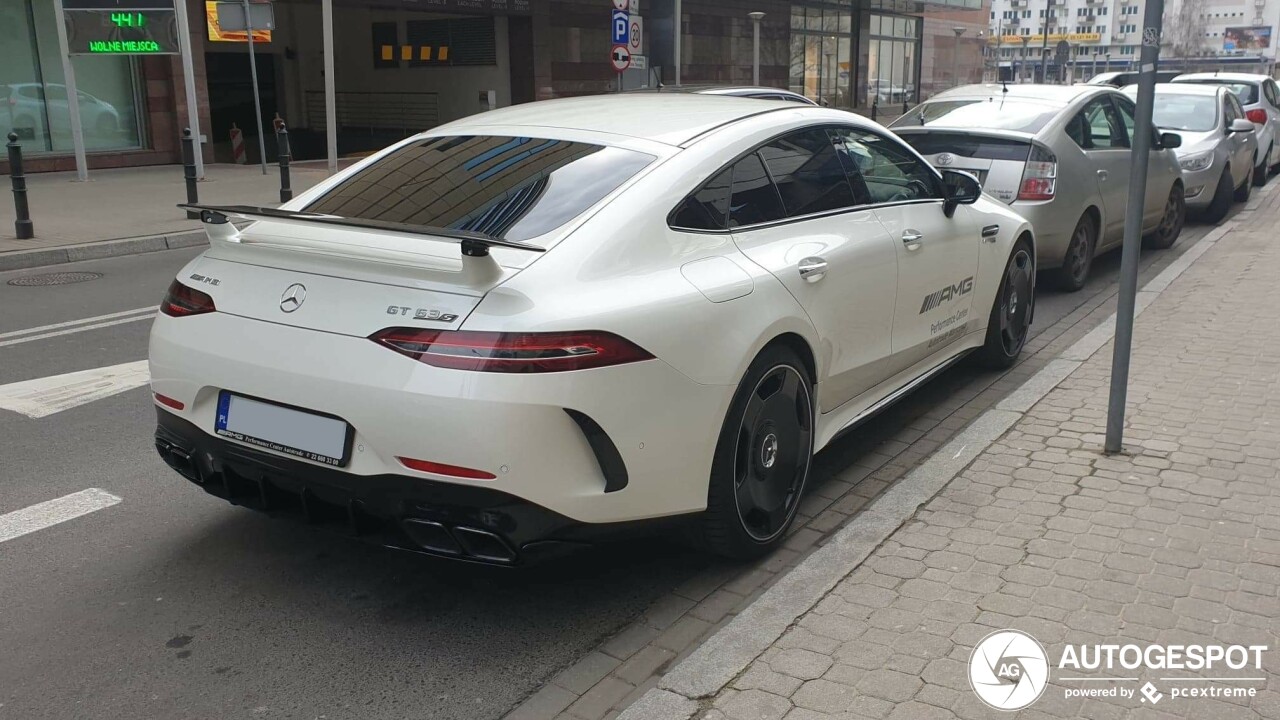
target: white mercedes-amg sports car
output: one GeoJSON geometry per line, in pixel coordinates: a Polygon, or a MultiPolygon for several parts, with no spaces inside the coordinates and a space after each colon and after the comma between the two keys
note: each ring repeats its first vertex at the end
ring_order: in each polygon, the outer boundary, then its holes
{"type": "Polygon", "coordinates": [[[169,466],[214,495],[254,508],[334,523],[395,546],[477,561],[514,564],[659,520],[673,521],[715,553],[756,556],[777,545],[793,521],[815,451],[972,350],[997,367],[1011,365],[1023,346],[1033,311],[1034,241],[1030,226],[1006,206],[983,196],[972,175],[936,171],[884,128],[846,112],[785,102],[683,94],[626,94],[531,103],[473,116],[407,139],[330,178],[279,209],[198,206],[211,247],[182,270],[165,297],[150,340],[150,367],[158,417],[156,447],[169,466]]]}

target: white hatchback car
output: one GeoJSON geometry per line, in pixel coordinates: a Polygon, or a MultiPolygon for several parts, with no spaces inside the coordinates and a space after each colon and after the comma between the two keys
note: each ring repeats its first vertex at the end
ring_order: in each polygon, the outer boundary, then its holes
{"type": "Polygon", "coordinates": [[[158,414],[157,449],[173,468],[211,493],[259,509],[339,522],[401,547],[484,562],[520,563],[644,521],[681,518],[712,551],[743,558],[777,546],[795,515],[814,451],[972,350],[994,365],[1009,366],[1021,350],[1033,312],[1034,242],[1028,223],[1005,206],[983,197],[972,175],[937,172],[884,128],[848,113],[791,103],[681,94],[639,94],[554,100],[488,112],[433,129],[374,155],[277,209],[199,206],[212,246],[178,273],[151,333],[150,366],[158,414]],[[237,229],[229,216],[257,221],[237,229]]]}

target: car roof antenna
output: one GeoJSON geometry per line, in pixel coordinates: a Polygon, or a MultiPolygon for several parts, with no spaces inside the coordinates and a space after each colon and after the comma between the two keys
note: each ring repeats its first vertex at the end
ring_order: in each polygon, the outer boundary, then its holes
{"type": "Polygon", "coordinates": [[[1007,85],[1007,79],[1001,80],[1002,88],[1002,92],[1006,94],[1010,91],[1007,85]]]}

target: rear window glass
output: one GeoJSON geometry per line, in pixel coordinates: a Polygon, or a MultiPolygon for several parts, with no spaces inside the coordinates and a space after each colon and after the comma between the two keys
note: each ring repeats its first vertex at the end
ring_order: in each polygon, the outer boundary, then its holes
{"type": "Polygon", "coordinates": [[[749,225],[782,219],[785,215],[778,192],[765,169],[758,155],[754,153],[740,160],[734,167],[729,223],[731,227],[749,225]]]}
{"type": "Polygon", "coordinates": [[[964,133],[933,132],[910,132],[902,134],[901,138],[922,155],[928,156],[946,152],[963,157],[996,160],[1026,161],[1030,151],[1030,142],[1008,138],[994,138],[969,135],[964,133]]]}
{"type": "Polygon", "coordinates": [[[1216,96],[1184,95],[1159,93],[1155,97],[1153,112],[1153,121],[1159,128],[1197,132],[1211,131],[1217,124],[1219,102],[1216,96]]]}
{"type": "Polygon", "coordinates": [[[560,227],[599,201],[656,158],[650,155],[619,148],[544,138],[493,136],[450,136],[429,138],[403,146],[346,179],[307,207],[307,211],[353,218],[473,231],[514,241],[537,237],[560,227]]]}
{"type": "Polygon", "coordinates": [[[1062,109],[1064,105],[1018,99],[964,99],[931,101],[921,104],[893,122],[890,127],[936,126],[961,128],[965,127],[1010,130],[1033,133],[1043,129],[1062,109]]]}
{"type": "Polygon", "coordinates": [[[1250,83],[1232,82],[1226,80],[1204,79],[1183,81],[1196,84],[1224,86],[1231,90],[1239,99],[1245,105],[1252,104],[1258,102],[1258,89],[1256,85],[1250,83]]]}
{"type": "Polygon", "coordinates": [[[855,204],[853,193],[842,164],[831,139],[823,129],[813,129],[790,134],[771,142],[760,149],[759,153],[763,158],[782,199],[784,208],[791,218],[814,213],[850,207],[855,204]]]}

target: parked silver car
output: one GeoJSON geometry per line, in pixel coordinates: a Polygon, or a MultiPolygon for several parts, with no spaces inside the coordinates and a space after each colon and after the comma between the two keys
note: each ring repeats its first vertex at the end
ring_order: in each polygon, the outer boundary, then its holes
{"type": "MultiPolygon", "coordinates": [[[[1095,254],[1121,245],[1126,211],[1135,107],[1133,101],[1112,87],[1097,85],[1013,85],[991,84],[964,86],[940,93],[893,122],[889,127],[937,167],[975,172],[987,193],[1007,203],[1034,224],[1039,268],[1053,270],[1060,287],[1073,291],[1084,286],[1095,254]]],[[[1177,240],[1185,219],[1183,182],[1174,149],[1182,142],[1178,134],[1166,133],[1153,137],[1142,226],[1150,247],[1167,248],[1177,240]]]]}
{"type": "Polygon", "coordinates": [[[1253,122],[1257,131],[1257,141],[1260,148],[1258,163],[1255,167],[1253,182],[1255,186],[1264,186],[1270,174],[1280,169],[1280,88],[1274,80],[1267,75],[1243,73],[1193,73],[1180,75],[1171,82],[1218,85],[1227,87],[1237,95],[1248,119],[1253,122]]]}
{"type": "MultiPolygon", "coordinates": [[[[1246,117],[1237,96],[1226,87],[1183,83],[1156,85],[1152,120],[1160,130],[1174,131],[1182,136],[1182,144],[1175,152],[1181,166],[1188,210],[1202,213],[1205,220],[1217,222],[1224,218],[1233,200],[1243,202],[1250,197],[1253,169],[1257,162],[1259,149],[1254,125],[1246,117]]],[[[1137,86],[1128,86],[1122,92],[1136,98],[1137,86]]]]}

